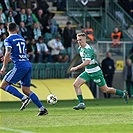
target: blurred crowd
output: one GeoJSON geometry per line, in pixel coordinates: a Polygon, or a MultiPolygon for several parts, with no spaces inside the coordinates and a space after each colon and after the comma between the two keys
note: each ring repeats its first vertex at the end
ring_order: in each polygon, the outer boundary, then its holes
{"type": "MultiPolygon", "coordinates": [[[[55,13],[49,11],[49,5],[46,0],[0,0],[0,57],[4,55],[4,47],[3,43],[4,39],[8,36],[8,34],[6,30],[6,25],[10,22],[15,22],[18,26],[19,30],[19,34],[23,36],[25,38],[27,47],[27,55],[29,59],[32,63],[36,63],[41,62],[41,63],[52,62],[69,62],[71,59],[71,44],[72,42],[76,42],[76,31],[84,32],[87,36],[88,42],[92,42],[95,41],[94,32],[95,32],[91,26],[90,22],[87,21],[85,27],[81,26],[83,25],[77,24],[77,28],[73,28],[71,23],[70,21],[66,22],[66,26],[63,29],[59,27],[59,25],[54,18],[55,14],[55,13]]],[[[117,26],[113,32],[112,31],[111,38],[113,43],[112,45],[113,47],[120,46],[119,42],[122,37],[123,39],[122,33],[118,28],[117,26]]],[[[65,0],[56,0],[56,4],[58,12],[59,11],[61,11],[65,9],[65,0]]],[[[53,5],[55,4],[53,0],[53,5]]]]}
{"type": "MultiPolygon", "coordinates": [[[[1,0],[0,3],[0,56],[3,56],[4,52],[4,47],[3,43],[4,39],[8,36],[8,34],[6,30],[6,27],[9,22],[15,22],[18,26],[19,30],[19,34],[23,36],[25,38],[27,47],[27,55],[30,61],[34,63],[38,63],[39,62],[43,63],[48,62],[69,62],[70,60],[70,51],[68,54],[68,49],[71,48],[71,42],[75,40],[76,38],[76,34],[75,29],[71,27],[71,22],[66,22],[66,27],[62,30],[56,22],[54,18],[55,14],[54,13],[49,11],[49,6],[46,0],[1,0]]],[[[58,9],[59,11],[59,6],[58,9]]]]}

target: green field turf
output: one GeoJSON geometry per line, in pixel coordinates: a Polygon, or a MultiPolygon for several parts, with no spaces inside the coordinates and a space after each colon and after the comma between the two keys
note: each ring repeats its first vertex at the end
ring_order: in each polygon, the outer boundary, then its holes
{"type": "Polygon", "coordinates": [[[128,104],[125,103],[123,99],[117,98],[113,98],[115,99],[103,99],[87,100],[85,101],[87,108],[84,110],[73,110],[72,107],[77,104],[77,101],[73,100],[74,101],[58,101],[58,103],[54,105],[48,105],[44,100],[43,103],[47,108],[49,112],[49,114],[45,116],[36,116],[37,112],[38,114],[38,109],[35,107],[33,103],[29,103],[31,104],[23,111],[19,111],[20,103],[21,102],[4,102],[0,103],[0,133],[101,133],[133,133],[133,111],[132,100],[130,99],[128,104]]]}

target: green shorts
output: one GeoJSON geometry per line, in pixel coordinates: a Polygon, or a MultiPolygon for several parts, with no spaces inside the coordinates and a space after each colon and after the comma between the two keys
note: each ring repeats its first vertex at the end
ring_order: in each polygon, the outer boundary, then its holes
{"type": "Polygon", "coordinates": [[[88,82],[92,79],[99,87],[102,86],[103,86],[107,83],[106,82],[103,75],[102,71],[100,69],[100,71],[92,73],[88,73],[84,71],[84,72],[81,73],[78,77],[83,79],[87,81],[88,82]]]}

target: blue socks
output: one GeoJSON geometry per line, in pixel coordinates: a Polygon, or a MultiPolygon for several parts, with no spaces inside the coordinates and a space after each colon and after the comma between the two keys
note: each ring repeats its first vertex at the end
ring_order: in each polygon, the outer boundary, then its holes
{"type": "Polygon", "coordinates": [[[41,102],[38,98],[36,94],[32,92],[31,92],[29,96],[30,99],[31,97],[32,102],[39,108],[41,108],[43,106],[41,102]]]}
{"type": "Polygon", "coordinates": [[[8,85],[7,87],[6,85],[5,91],[6,91],[15,96],[22,100],[22,98],[25,96],[19,92],[15,87],[8,85]]]}
{"type": "MultiPolygon", "coordinates": [[[[6,91],[15,96],[22,100],[22,99],[26,97],[18,91],[15,87],[9,85],[5,88],[5,92],[6,91]]],[[[37,95],[32,92],[31,92],[29,96],[29,97],[38,108],[44,108],[41,102],[38,98],[37,95]]]]}

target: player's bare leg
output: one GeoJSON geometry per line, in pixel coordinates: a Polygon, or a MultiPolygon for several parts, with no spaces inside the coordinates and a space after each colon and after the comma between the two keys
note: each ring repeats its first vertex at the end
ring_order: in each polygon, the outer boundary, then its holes
{"type": "MultiPolygon", "coordinates": [[[[22,107],[21,105],[20,110],[24,110],[31,101],[32,100],[28,97],[26,99],[22,100],[22,107]]],[[[29,96],[30,92],[31,92],[29,88],[30,87],[26,87],[22,86],[22,90],[24,93],[25,94],[28,96],[29,96]],[[24,89],[25,91],[26,92],[23,91],[24,89]]]]}
{"type": "Polygon", "coordinates": [[[105,93],[115,94],[123,97],[121,98],[124,98],[125,102],[128,103],[128,95],[126,91],[125,90],[123,91],[116,89],[112,87],[109,87],[106,85],[102,86],[99,88],[105,93]]]}
{"type": "Polygon", "coordinates": [[[73,109],[77,110],[81,109],[85,109],[86,108],[84,102],[81,89],[80,87],[87,81],[83,80],[85,79],[77,78],[74,83],[73,85],[75,89],[78,99],[79,103],[78,105],[73,107],[73,109]]]}
{"type": "Polygon", "coordinates": [[[99,88],[105,93],[116,94],[116,89],[112,88],[114,87],[109,87],[106,85],[102,86],[99,88]]]}
{"type": "MultiPolygon", "coordinates": [[[[34,104],[39,108],[39,114],[38,112],[37,116],[40,116],[48,114],[48,112],[46,108],[44,107],[36,94],[30,90],[30,87],[28,87],[22,86],[22,90],[24,93],[25,94],[30,98],[28,99],[31,99],[34,104]]],[[[25,108],[27,105],[24,106],[24,107],[25,108]]],[[[30,101],[29,100],[29,102],[30,102],[30,101]]],[[[23,106],[23,105],[22,104],[22,106],[23,106]]],[[[22,107],[21,106],[21,108],[22,108],[22,107]]]]}
{"type": "Polygon", "coordinates": [[[9,83],[4,80],[3,80],[0,85],[0,88],[13,95],[17,97],[22,101],[22,105],[20,109],[21,110],[22,110],[29,104],[30,100],[28,97],[22,94],[13,86],[9,85],[9,83]]]}

